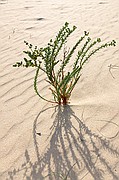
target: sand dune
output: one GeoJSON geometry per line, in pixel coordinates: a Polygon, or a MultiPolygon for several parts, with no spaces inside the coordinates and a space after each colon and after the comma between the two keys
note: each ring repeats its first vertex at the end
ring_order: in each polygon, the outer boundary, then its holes
{"type": "MultiPolygon", "coordinates": [[[[0,0],[0,59],[1,63],[0,70],[0,180],[10,179],[19,180],[25,179],[28,180],[60,179],[58,173],[65,175],[71,169],[67,179],[76,180],[118,180],[119,178],[119,87],[119,1],[117,0],[79,0],[55,0],[18,0],[0,0]],[[50,39],[54,37],[58,31],[66,21],[78,27],[70,40],[69,46],[73,45],[76,39],[83,34],[85,30],[90,32],[90,34],[93,38],[100,37],[104,43],[114,39],[117,41],[117,46],[106,49],[101,51],[91,58],[91,60],[84,68],[82,76],[77,85],[71,97],[71,101],[68,107],[60,108],[42,101],[35,93],[33,87],[33,82],[35,69],[31,69],[13,68],[12,65],[17,61],[22,60],[24,56],[23,52],[26,48],[23,41],[25,40],[42,48],[50,39]],[[41,132],[41,136],[37,136],[36,132],[41,132]],[[52,171],[56,173],[56,177],[54,177],[52,171]]],[[[44,82],[45,76],[41,74],[39,80],[39,85],[41,93],[46,97],[51,98],[47,86],[44,82]]]]}

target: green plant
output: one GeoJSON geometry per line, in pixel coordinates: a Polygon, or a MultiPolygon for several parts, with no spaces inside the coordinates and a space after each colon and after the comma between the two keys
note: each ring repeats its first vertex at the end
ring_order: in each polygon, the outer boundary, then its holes
{"type": "Polygon", "coordinates": [[[34,46],[25,41],[25,43],[28,47],[29,49],[28,51],[24,51],[24,53],[28,55],[29,59],[25,58],[24,57],[24,61],[18,62],[12,66],[17,67],[35,67],[36,69],[36,74],[34,80],[34,89],[38,96],[44,100],[50,102],[54,102],[60,104],[66,105],[67,104],[73,90],[78,81],[81,76],[81,71],[84,65],[89,59],[92,55],[93,55],[98,51],[109,46],[115,46],[116,44],[115,39],[110,42],[103,44],[98,47],[94,49],[95,45],[101,42],[101,41],[100,37],[93,41],[89,36],[89,32],[84,31],[84,35],[81,37],[79,39],[69,51],[64,50],[62,60],[58,60],[58,56],[61,51],[61,50],[66,43],[69,36],[75,31],[76,27],[76,25],[69,29],[69,24],[66,22],[64,26],[59,30],[59,32],[54,41],[51,39],[47,46],[44,48],[39,48],[36,46],[34,46]],[[37,82],[39,71],[43,71],[47,76],[47,80],[46,81],[51,85],[50,89],[53,95],[54,99],[54,101],[52,101],[48,100],[40,95],[38,91],[37,82]],[[73,61],[72,68],[69,73],[65,70],[67,65],[70,61],[74,52],[78,49],[79,45],[85,38],[85,41],[82,46],[78,52],[76,57],[73,61]]]}

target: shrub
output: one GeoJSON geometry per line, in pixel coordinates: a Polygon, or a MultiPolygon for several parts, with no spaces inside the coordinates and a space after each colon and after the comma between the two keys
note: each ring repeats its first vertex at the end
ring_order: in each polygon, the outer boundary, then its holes
{"type": "Polygon", "coordinates": [[[15,67],[34,67],[36,68],[36,72],[34,80],[34,89],[37,95],[45,101],[58,103],[60,106],[61,104],[65,105],[67,104],[72,92],[74,88],[81,76],[81,72],[84,65],[88,60],[89,62],[90,57],[100,50],[109,46],[115,46],[116,44],[115,39],[110,42],[97,46],[94,45],[101,43],[101,39],[99,38],[93,41],[89,36],[89,32],[84,31],[84,35],[81,37],[79,39],[74,45],[67,53],[66,49],[63,53],[63,59],[61,60],[58,59],[58,56],[61,51],[61,50],[66,43],[69,36],[75,31],[76,27],[76,25],[69,29],[69,24],[66,22],[64,26],[60,29],[54,41],[51,39],[47,46],[43,48],[38,48],[38,47],[28,43],[28,42],[24,41],[26,45],[27,45],[29,50],[23,52],[28,55],[28,59],[24,57],[24,60],[13,65],[15,67]],[[49,83],[51,87],[50,88],[52,94],[54,98],[54,101],[51,101],[43,97],[38,91],[37,82],[38,76],[40,71],[43,71],[47,76],[47,83],[49,83]],[[67,72],[66,69],[67,64],[70,62],[75,51],[75,50],[78,50],[77,54],[75,58],[72,62],[72,68],[70,72],[67,72]],[[79,50],[78,49],[79,45],[83,40],[84,42],[82,46],[79,50]]]}

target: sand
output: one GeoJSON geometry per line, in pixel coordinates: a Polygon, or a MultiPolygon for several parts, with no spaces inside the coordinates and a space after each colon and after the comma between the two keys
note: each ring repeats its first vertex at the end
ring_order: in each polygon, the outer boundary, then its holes
{"type": "MultiPolygon", "coordinates": [[[[61,175],[65,176],[69,171],[68,179],[73,180],[119,180],[119,61],[119,4],[119,0],[74,0],[40,0],[42,1],[34,0],[0,0],[0,59],[1,63],[0,68],[0,180],[23,180],[41,180],[48,179],[53,180],[62,179],[58,177],[61,175]],[[64,108],[55,106],[40,99],[35,93],[33,87],[33,82],[35,69],[31,69],[13,68],[12,66],[16,61],[20,61],[24,58],[23,50],[27,50],[24,44],[24,40],[40,47],[46,45],[50,38],[54,38],[56,34],[66,21],[70,23],[71,26],[75,25],[78,27],[71,39],[70,45],[74,44],[75,41],[85,30],[90,32],[92,38],[101,37],[103,42],[107,42],[113,39],[117,40],[117,46],[106,49],[101,51],[91,58],[83,70],[82,76],[72,94],[69,105],[64,108]],[[42,133],[40,137],[36,132],[42,133]]],[[[50,98],[48,87],[43,84],[45,77],[42,73],[39,80],[40,92],[46,97],[50,98]]]]}

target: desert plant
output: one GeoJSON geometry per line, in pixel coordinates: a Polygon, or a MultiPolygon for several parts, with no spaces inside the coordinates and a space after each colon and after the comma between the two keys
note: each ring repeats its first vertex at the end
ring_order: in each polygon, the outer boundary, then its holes
{"type": "Polygon", "coordinates": [[[59,61],[58,56],[61,51],[61,50],[66,44],[68,37],[75,31],[76,27],[76,25],[69,29],[69,24],[66,22],[64,26],[60,29],[54,41],[51,39],[47,46],[44,48],[39,48],[36,46],[34,46],[25,41],[25,43],[28,47],[29,49],[28,51],[24,51],[24,53],[28,55],[29,59],[25,58],[24,57],[24,61],[18,62],[12,66],[17,67],[35,67],[36,69],[36,74],[34,80],[34,89],[37,95],[44,100],[50,102],[54,102],[60,104],[66,105],[67,104],[72,92],[74,88],[81,76],[81,71],[84,65],[89,59],[92,55],[93,55],[98,51],[109,46],[115,46],[116,44],[115,39],[110,42],[103,44],[99,46],[94,46],[102,41],[99,37],[95,40],[91,40],[89,36],[89,32],[84,31],[84,35],[81,37],[79,39],[74,45],[67,53],[66,48],[63,53],[63,58],[59,61]],[[52,101],[48,100],[39,94],[37,85],[37,81],[39,73],[39,71],[43,71],[46,75],[47,77],[46,81],[51,85],[50,89],[53,95],[54,99],[54,101],[52,101]],[[79,51],[78,49],[77,55],[73,61],[72,68],[70,72],[66,71],[66,67],[69,62],[71,61],[72,55],[74,55],[75,50],[77,50],[79,46],[79,45],[84,39],[85,41],[80,49],[79,51]]]}

